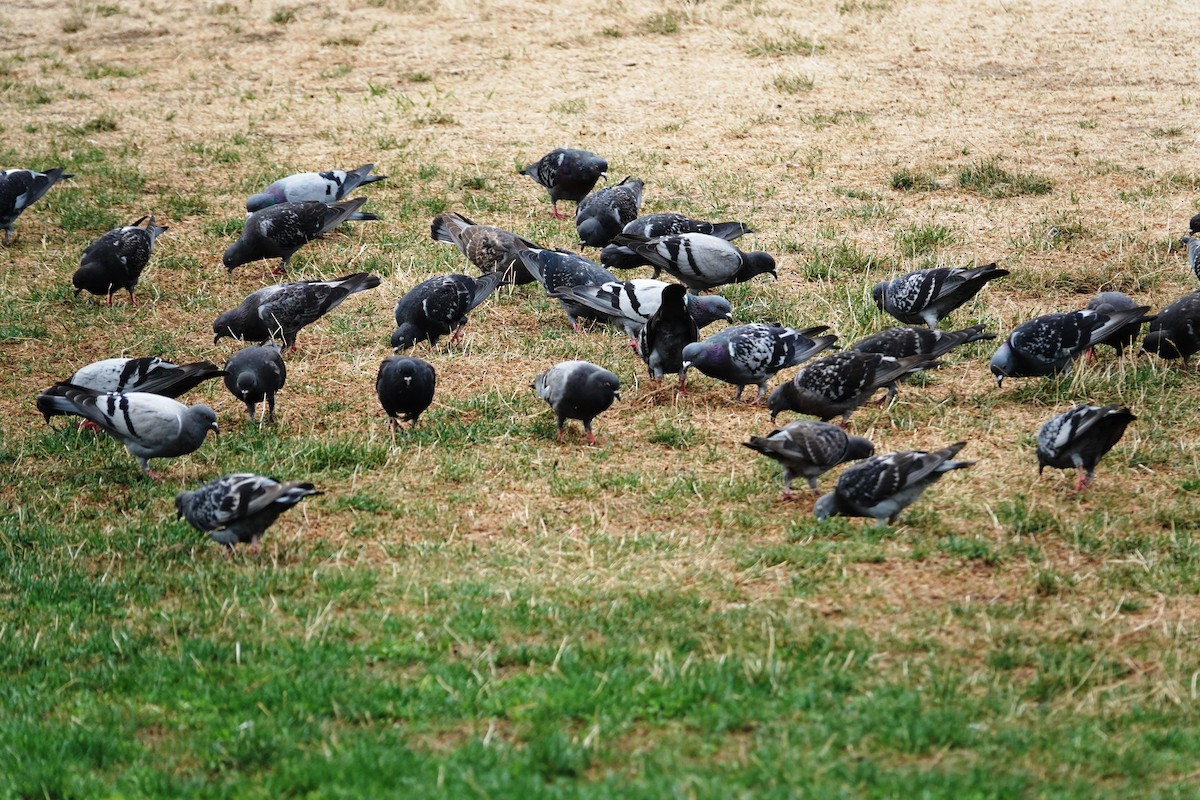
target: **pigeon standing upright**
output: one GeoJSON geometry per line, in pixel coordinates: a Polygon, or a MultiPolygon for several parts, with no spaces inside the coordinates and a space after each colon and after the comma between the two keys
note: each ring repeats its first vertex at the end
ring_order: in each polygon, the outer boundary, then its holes
{"type": "MultiPolygon", "coordinates": [[[[922,354],[899,359],[855,350],[848,350],[825,356],[805,366],[788,382],[776,388],[767,401],[773,422],[779,413],[786,410],[815,416],[825,422],[841,414],[844,425],[856,409],[868,400],[880,388],[893,383],[908,373],[937,366],[939,362],[930,359],[922,354]]],[[[895,395],[894,389],[889,391],[888,397],[895,395]]]]}
{"type": "Polygon", "coordinates": [[[594,153],[585,150],[561,148],[548,153],[535,162],[527,165],[518,173],[527,175],[546,188],[552,203],[552,213],[555,218],[564,218],[557,210],[557,202],[561,200],[580,201],[592,190],[599,178],[607,176],[608,165],[604,159],[594,153]]]}
{"type": "Polygon", "coordinates": [[[602,247],[609,244],[623,229],[625,225],[636,219],[641,209],[644,181],[627,177],[620,184],[601,189],[589,195],[578,203],[575,221],[577,233],[582,244],[587,246],[602,247]]]}
{"type": "Polygon", "coordinates": [[[677,278],[694,291],[701,291],[723,285],[748,281],[757,275],[766,274],[777,277],[775,260],[770,254],[760,251],[744,252],[726,240],[716,236],[700,233],[689,233],[651,239],[636,235],[623,233],[614,238],[614,242],[628,248],[654,265],[656,278],[661,271],[665,271],[677,278]]]}
{"type": "Polygon", "coordinates": [[[746,384],[755,384],[759,388],[755,401],[759,402],[765,393],[768,379],[781,370],[799,364],[833,345],[838,337],[834,335],[818,335],[827,330],[828,326],[816,326],[800,330],[759,323],[752,323],[727,328],[702,341],[689,344],[682,350],[683,372],[693,366],[708,376],[736,386],[734,400],[739,400],[746,384]]]}
{"type": "MultiPolygon", "coordinates": [[[[260,192],[250,196],[246,203],[247,212],[253,213],[269,206],[292,202],[320,201],[326,203],[334,203],[343,199],[359,186],[383,180],[388,176],[370,175],[375,165],[367,163],[354,170],[346,171],[337,169],[318,172],[296,173],[277,180],[260,192]]],[[[353,214],[349,219],[355,219],[353,214]]]]}
{"type": "Polygon", "coordinates": [[[783,500],[791,499],[790,483],[797,477],[805,477],[815,497],[820,495],[816,478],[839,464],[872,456],[874,452],[874,444],[862,437],[849,435],[843,428],[829,423],[810,420],[797,420],[771,432],[766,436],[752,436],[743,446],[765,455],[783,466],[784,491],[783,500]]]}
{"type": "MultiPolygon", "coordinates": [[[[730,241],[755,231],[743,222],[726,222],[714,223],[692,219],[678,213],[656,213],[635,219],[624,226],[620,233],[637,235],[650,239],[686,233],[705,233],[730,241]]],[[[624,245],[609,243],[601,251],[600,262],[611,268],[627,269],[650,265],[648,261],[624,245]]]]}
{"type": "Polygon", "coordinates": [[[540,247],[531,241],[498,227],[477,224],[461,213],[445,212],[434,217],[431,223],[431,238],[436,241],[451,243],[457,246],[466,258],[483,273],[499,272],[505,275],[505,281],[519,285],[529,284],[535,280],[519,261],[518,254],[522,249],[540,247]]]}
{"type": "Polygon", "coordinates": [[[279,344],[264,344],[245,347],[230,358],[225,367],[224,385],[234,396],[245,404],[249,419],[254,421],[257,404],[265,400],[267,404],[266,420],[273,423],[275,419],[275,393],[284,386],[286,379],[286,369],[279,344]]]}
{"type": "Polygon", "coordinates": [[[995,263],[973,268],[936,268],[914,271],[874,285],[872,293],[875,304],[902,323],[913,325],[924,323],[931,328],[936,328],[940,320],[967,302],[979,292],[987,282],[1009,274],[1007,270],[997,268],[995,263]]]}
{"type": "Polygon", "coordinates": [[[382,362],[377,374],[376,392],[381,405],[389,418],[389,424],[398,428],[400,420],[412,422],[414,426],[421,415],[432,403],[436,386],[436,372],[432,365],[421,359],[404,356],[392,356],[382,362]]]}
{"type": "Polygon", "coordinates": [[[312,483],[295,481],[281,483],[273,478],[249,473],[235,473],[218,478],[190,491],[180,492],[176,497],[177,518],[185,518],[195,528],[231,550],[239,542],[256,546],[264,533],[282,513],[306,498],[323,494],[312,483]]]}
{"type": "Polygon", "coordinates": [[[679,376],[679,392],[686,392],[684,362],[682,353],[686,346],[699,340],[699,328],[688,310],[686,301],[687,293],[685,286],[674,284],[663,290],[660,307],[647,321],[639,333],[637,344],[639,354],[646,363],[652,380],[661,382],[666,371],[676,372],[679,376]]]}
{"type": "MultiPolygon", "coordinates": [[[[584,285],[561,289],[554,293],[555,297],[589,309],[610,323],[622,327],[635,343],[640,330],[661,305],[663,291],[673,284],[653,279],[642,278],[629,281],[612,281],[597,285],[584,285]]],[[[733,321],[731,305],[727,299],[719,295],[694,295],[689,293],[684,297],[689,311],[700,330],[718,320],[733,321]]]]}
{"type": "MultiPolygon", "coordinates": [[[[238,239],[228,247],[223,256],[223,265],[230,272],[237,267],[257,260],[279,258],[281,262],[274,274],[283,274],[292,255],[305,244],[336,227],[356,213],[366,199],[359,197],[332,204],[317,201],[291,202],[267,206],[250,214],[238,239]]],[[[364,220],[377,220],[378,216],[363,212],[355,218],[364,220]]]]}
{"type": "MultiPolygon", "coordinates": [[[[1086,304],[1086,310],[1092,310],[1107,315],[1111,315],[1115,312],[1131,310],[1137,308],[1137,304],[1130,296],[1118,291],[1105,291],[1097,294],[1086,304]]],[[[1108,335],[1094,342],[1093,347],[1102,344],[1112,347],[1116,352],[1118,356],[1122,355],[1125,349],[1133,344],[1140,332],[1144,320],[1137,319],[1128,324],[1115,330],[1108,335]]]]}
{"type": "Polygon", "coordinates": [[[536,279],[551,296],[558,300],[572,327],[577,333],[580,329],[578,318],[593,319],[603,319],[603,315],[595,312],[587,306],[574,302],[566,292],[577,287],[596,286],[616,281],[616,277],[598,264],[577,254],[562,250],[526,249],[519,253],[518,259],[526,271],[536,279]]]}
{"type": "Polygon", "coordinates": [[[1190,236],[1185,236],[1179,241],[1186,246],[1187,259],[1190,269],[1195,277],[1200,281],[1200,237],[1190,236]]]}
{"type": "Polygon", "coordinates": [[[1123,327],[1136,321],[1140,323],[1154,319],[1143,315],[1150,310],[1148,306],[1138,306],[1131,309],[1105,314],[1090,310],[1042,315],[1019,325],[1013,330],[992,356],[990,367],[999,387],[1006,377],[1025,377],[1051,375],[1068,369],[1075,359],[1095,344],[1123,327]]]}
{"type": "Polygon", "coordinates": [[[1040,475],[1046,466],[1062,469],[1076,468],[1078,475],[1076,491],[1083,491],[1094,479],[1096,464],[1122,437],[1128,425],[1137,418],[1126,408],[1119,408],[1115,405],[1099,406],[1080,404],[1054,417],[1040,428],[1037,437],[1037,453],[1040,475]]]}
{"type": "Polygon", "coordinates": [[[1184,296],[1160,310],[1150,325],[1142,344],[1142,351],[1155,354],[1165,359],[1182,358],[1185,364],[1190,356],[1200,351],[1200,290],[1184,296]]]}
{"type": "Polygon", "coordinates": [[[503,273],[493,272],[476,279],[460,274],[436,276],[419,283],[398,300],[393,312],[397,328],[391,335],[391,345],[397,353],[425,340],[433,347],[442,335],[453,334],[452,341],[457,339],[461,328],[467,324],[467,314],[483,302],[503,280],[503,273]]]}
{"type": "Polygon", "coordinates": [[[0,170],[0,225],[4,230],[3,244],[7,246],[10,242],[15,221],[25,209],[42,197],[54,184],[62,180],[73,178],[73,174],[65,173],[61,167],[48,170],[44,173],[26,169],[0,170]]]}
{"type": "Polygon", "coordinates": [[[79,267],[71,277],[76,296],[85,290],[94,295],[107,295],[107,302],[111,306],[113,294],[120,288],[129,291],[132,306],[136,304],[134,289],[143,271],[149,262],[157,237],[168,230],[168,226],[157,226],[153,216],[144,216],[130,225],[109,231],[89,245],[82,255],[79,267]]]}
{"type": "Polygon", "coordinates": [[[548,403],[555,413],[557,426],[557,439],[561,441],[566,419],[576,419],[581,420],[589,443],[595,445],[596,439],[592,431],[592,422],[595,417],[610,407],[619,396],[620,381],[615,374],[592,363],[578,360],[563,361],[537,376],[532,386],[539,396],[548,403]]]}
{"type": "Polygon", "coordinates": [[[288,348],[294,347],[298,332],[341,304],[349,295],[380,286],[380,277],[366,273],[357,273],[328,281],[297,281],[263,287],[249,294],[239,306],[220,315],[213,323],[214,343],[227,336],[248,341],[263,343],[273,338],[280,338],[288,348]]]}

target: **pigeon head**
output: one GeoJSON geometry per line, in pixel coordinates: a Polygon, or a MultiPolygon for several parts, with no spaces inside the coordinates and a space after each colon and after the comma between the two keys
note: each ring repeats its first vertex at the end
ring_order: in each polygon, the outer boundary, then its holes
{"type": "Polygon", "coordinates": [[[723,319],[731,323],[733,322],[731,303],[725,298],[718,295],[704,296],[686,295],[685,301],[698,327],[702,328],[719,319],[723,319]]]}
{"type": "Polygon", "coordinates": [[[775,260],[769,253],[758,251],[745,253],[744,265],[742,272],[746,272],[746,278],[752,277],[761,274],[768,274],[777,279],[776,264],[775,260]]]}
{"type": "Polygon", "coordinates": [[[191,416],[204,423],[207,430],[211,430],[218,436],[220,432],[216,415],[212,408],[204,404],[198,404],[190,408],[191,416]]]}
{"type": "Polygon", "coordinates": [[[1154,354],[1166,359],[1174,359],[1183,357],[1182,353],[1170,337],[1168,332],[1163,330],[1156,330],[1145,335],[1142,342],[1142,351],[1154,354]]]}
{"type": "Polygon", "coordinates": [[[405,322],[396,329],[391,336],[390,344],[394,351],[398,353],[415,345],[417,341],[427,337],[416,325],[410,322],[405,322]]]}
{"type": "Polygon", "coordinates": [[[722,347],[720,343],[714,344],[708,344],[704,342],[692,342],[685,346],[680,354],[686,368],[693,366],[701,367],[702,371],[704,366],[719,363],[723,354],[728,359],[727,353],[722,347]]]}
{"type": "Polygon", "coordinates": [[[840,513],[839,503],[836,491],[832,491],[823,495],[817,499],[813,509],[814,516],[819,521],[823,521],[840,513]]]}
{"type": "Polygon", "coordinates": [[[884,310],[885,298],[885,294],[888,287],[888,282],[884,281],[876,284],[872,290],[872,297],[875,304],[881,311],[884,310]]]}
{"type": "Polygon", "coordinates": [[[247,213],[252,213],[273,205],[281,204],[286,201],[283,188],[278,186],[273,185],[262,192],[253,195],[248,198],[246,204],[247,213]]]}
{"type": "Polygon", "coordinates": [[[185,512],[185,508],[188,504],[192,493],[188,491],[178,493],[175,499],[175,505],[177,512],[177,519],[182,519],[185,512]]]}
{"type": "Polygon", "coordinates": [[[777,416],[780,412],[791,410],[786,394],[785,387],[790,384],[783,384],[772,391],[768,398],[767,405],[770,412],[770,418],[772,422],[775,422],[777,416]]]}
{"type": "Polygon", "coordinates": [[[237,267],[247,263],[252,259],[248,258],[243,240],[239,239],[228,247],[223,256],[223,264],[228,271],[231,271],[237,267]]]}
{"type": "Polygon", "coordinates": [[[1002,387],[1003,379],[1011,373],[1014,367],[1012,350],[1007,340],[996,350],[990,361],[990,369],[996,379],[998,387],[1002,387]]]}
{"type": "Polygon", "coordinates": [[[259,390],[259,382],[256,374],[252,372],[248,371],[239,374],[236,381],[237,393],[244,399],[252,393],[259,390]]]}
{"type": "Polygon", "coordinates": [[[214,340],[214,345],[223,337],[239,338],[239,332],[242,327],[242,322],[240,310],[236,308],[223,313],[213,322],[214,340]]]}
{"type": "Polygon", "coordinates": [[[859,460],[871,457],[875,454],[875,449],[873,443],[863,437],[855,436],[847,436],[847,445],[844,460],[859,460]]]}
{"type": "Polygon", "coordinates": [[[85,290],[92,294],[100,296],[109,294],[119,288],[113,284],[112,279],[104,265],[99,262],[86,262],[79,267],[72,276],[72,284],[75,289],[76,296],[85,290]]]}

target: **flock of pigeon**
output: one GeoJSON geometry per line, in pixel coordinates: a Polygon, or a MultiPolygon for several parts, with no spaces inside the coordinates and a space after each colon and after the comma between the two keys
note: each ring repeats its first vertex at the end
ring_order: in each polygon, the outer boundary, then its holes
{"type": "MultiPolygon", "coordinates": [[[[382,361],[376,379],[377,396],[391,423],[416,422],[435,397],[436,371],[428,361],[401,354],[419,343],[458,337],[470,313],[502,285],[537,283],[560,304],[572,328],[593,320],[623,329],[655,382],[674,372],[683,393],[690,368],[736,387],[735,400],[752,384],[775,420],[783,411],[808,415],[743,444],[782,464],[786,499],[794,477],[804,477],[813,491],[817,519],[840,514],[891,522],[941,475],[975,463],[954,459],[966,441],[929,452],[914,450],[875,455],[872,442],[846,432],[850,414],[885,388],[884,403],[908,375],[940,365],[940,357],[969,342],[997,338],[978,325],[956,331],[939,330],[942,320],[1008,271],[996,267],[922,269],[880,283],[873,288],[874,304],[906,326],[887,329],[840,350],[826,326],[796,329],[765,321],[731,325],[702,340],[700,330],[719,320],[733,323],[731,303],[711,290],[776,272],[775,258],[764,252],[744,252],[732,242],[753,230],[741,222],[704,223],[673,212],[640,216],[644,183],[630,179],[594,191],[609,169],[605,159],[585,150],[558,149],[522,170],[547,189],[556,218],[559,201],[576,201],[575,226],[581,245],[601,248],[598,263],[571,251],[546,248],[513,233],[447,211],[431,221],[431,239],[455,245],[481,275],[437,275],[415,285],[395,304],[394,356],[382,361]],[[817,477],[850,460],[830,493],[819,495],[817,477]],[[623,280],[609,270],[651,267],[654,277],[623,280]],[[803,368],[767,396],[771,376],[802,363],[803,368]],[[679,282],[658,280],[664,272],[679,282]]],[[[194,452],[217,427],[217,416],[208,405],[184,405],[175,399],[204,381],[220,376],[252,420],[265,400],[267,421],[274,421],[275,396],[287,380],[283,349],[294,349],[298,333],[356,293],[378,287],[379,277],[362,272],[331,280],[291,281],[265,286],[213,321],[214,343],[227,336],[249,343],[220,368],[208,361],[176,365],[156,357],[107,359],[84,367],[36,396],[43,415],[73,414],[120,440],[151,478],[149,460],[194,452]]],[[[1102,292],[1085,309],[1039,316],[1016,327],[997,348],[989,366],[996,380],[1060,374],[1099,343],[1123,352],[1150,322],[1141,349],[1165,358],[1186,358],[1200,350],[1200,291],[1187,295],[1154,315],[1122,293],[1102,292]]],[[[227,271],[254,261],[280,259],[274,274],[282,274],[296,250],[347,221],[377,220],[350,191],[382,179],[369,163],[356,170],[292,174],[249,198],[243,231],[222,257],[227,271]]],[[[311,484],[237,472],[176,496],[177,513],[220,543],[256,542],[281,512],[319,491],[311,484]]],[[[1082,405],[1067,410],[1044,423],[1036,438],[1039,472],[1047,466],[1078,471],[1077,491],[1087,487],[1102,456],[1117,443],[1134,417],[1126,407],[1082,405]]],[[[106,233],[86,248],[71,282],[76,289],[108,298],[123,288],[135,303],[134,290],[160,235],[169,229],[151,216],[106,233]]],[[[565,361],[538,375],[531,386],[554,412],[560,441],[568,418],[581,420],[588,441],[594,445],[593,420],[621,396],[616,374],[587,361],[565,361]]],[[[16,218],[57,182],[74,176],[56,169],[0,171],[0,218],[8,245],[16,218]]],[[[1184,237],[1190,266],[1200,279],[1200,238],[1184,237]]],[[[1191,234],[1200,233],[1200,213],[1191,220],[1191,234]]]]}

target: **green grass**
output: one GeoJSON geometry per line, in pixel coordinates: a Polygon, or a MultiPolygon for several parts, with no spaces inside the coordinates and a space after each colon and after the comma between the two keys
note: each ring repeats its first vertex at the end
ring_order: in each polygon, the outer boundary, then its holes
{"type": "Polygon", "coordinates": [[[958,185],[962,188],[972,190],[986,197],[999,198],[1027,195],[1041,195],[1049,193],[1052,188],[1052,183],[1049,179],[1031,172],[1010,171],[1001,165],[999,155],[988,159],[975,162],[961,169],[958,178],[958,185]]]}

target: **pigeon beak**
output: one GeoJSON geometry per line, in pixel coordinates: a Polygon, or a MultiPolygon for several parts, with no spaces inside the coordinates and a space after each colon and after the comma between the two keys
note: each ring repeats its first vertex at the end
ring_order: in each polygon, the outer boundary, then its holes
{"type": "Polygon", "coordinates": [[[618,400],[621,399],[620,391],[618,390],[619,391],[614,391],[613,396],[614,394],[614,398],[618,400]]]}
{"type": "Polygon", "coordinates": [[[995,377],[998,388],[1002,388],[1002,383],[1005,376],[998,373],[995,377]]]}
{"type": "Polygon", "coordinates": [[[733,319],[732,313],[730,312],[731,313],[726,313],[723,318],[728,322],[732,324],[734,320],[733,319]]]}
{"type": "Polygon", "coordinates": [[[213,341],[214,345],[218,343],[221,337],[221,335],[219,334],[215,334],[214,337],[213,341]]]}
{"type": "Polygon", "coordinates": [[[600,173],[600,177],[607,183],[608,179],[608,175],[607,171],[600,173]]]}
{"type": "Polygon", "coordinates": [[[210,426],[210,430],[212,430],[216,436],[220,436],[220,430],[218,424],[214,421],[210,426]]]}

